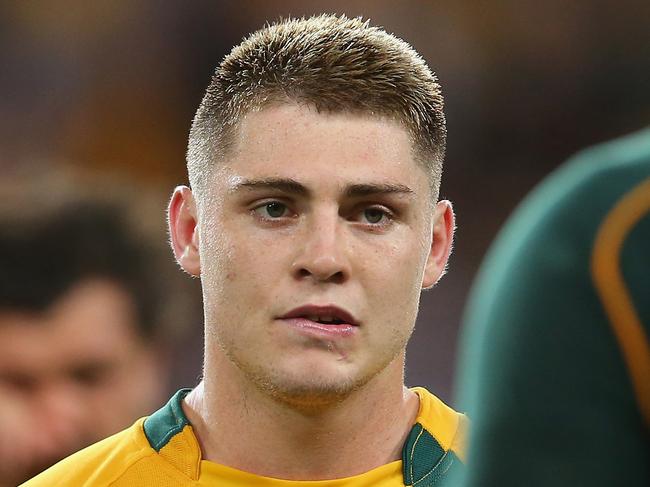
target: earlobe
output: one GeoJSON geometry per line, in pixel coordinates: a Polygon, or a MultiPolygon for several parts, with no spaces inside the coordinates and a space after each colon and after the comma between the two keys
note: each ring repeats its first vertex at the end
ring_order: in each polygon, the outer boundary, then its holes
{"type": "Polygon", "coordinates": [[[191,189],[185,186],[178,186],[174,191],[171,198],[168,209],[168,222],[172,248],[176,259],[179,264],[185,271],[194,276],[200,276],[199,235],[198,230],[196,204],[191,189]]]}
{"type": "Polygon", "coordinates": [[[440,200],[436,205],[434,212],[434,218],[432,234],[432,241],[430,250],[425,267],[422,286],[425,289],[431,288],[437,283],[444,273],[452,249],[455,224],[455,219],[451,202],[444,200],[440,200]]]}

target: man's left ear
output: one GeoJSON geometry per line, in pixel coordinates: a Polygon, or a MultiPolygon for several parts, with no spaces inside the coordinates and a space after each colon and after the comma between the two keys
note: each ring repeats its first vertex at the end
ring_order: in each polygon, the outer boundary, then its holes
{"type": "Polygon", "coordinates": [[[452,248],[455,225],[455,219],[451,202],[446,200],[441,200],[436,205],[434,211],[434,220],[432,234],[432,241],[430,250],[425,267],[422,287],[426,289],[433,287],[445,272],[446,267],[452,248]]]}

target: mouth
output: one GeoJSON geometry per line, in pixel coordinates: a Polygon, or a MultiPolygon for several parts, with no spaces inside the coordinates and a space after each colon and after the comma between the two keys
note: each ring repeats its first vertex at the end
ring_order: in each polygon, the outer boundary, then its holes
{"type": "Polygon", "coordinates": [[[324,325],[340,325],[359,326],[359,324],[352,314],[343,309],[336,306],[329,306],[306,305],[294,309],[279,318],[284,320],[293,319],[301,319],[310,321],[324,325]]]}
{"type": "Polygon", "coordinates": [[[330,340],[338,338],[350,337],[355,334],[359,326],[358,320],[350,313],[343,309],[336,306],[324,306],[308,305],[296,308],[278,318],[280,320],[301,334],[315,338],[330,340]]]}

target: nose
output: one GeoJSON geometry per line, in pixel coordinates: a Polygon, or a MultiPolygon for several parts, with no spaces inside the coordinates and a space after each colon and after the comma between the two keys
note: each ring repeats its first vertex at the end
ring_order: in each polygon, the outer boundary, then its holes
{"type": "Polygon", "coordinates": [[[83,446],[88,440],[88,424],[84,400],[72,391],[69,395],[70,388],[62,387],[57,387],[58,381],[53,384],[44,386],[38,393],[34,395],[30,410],[33,431],[38,431],[38,442],[34,444],[33,451],[34,459],[50,461],[58,458],[62,455],[67,455],[83,446]]]}
{"type": "Polygon", "coordinates": [[[339,216],[335,214],[327,217],[323,216],[316,218],[313,224],[305,226],[302,245],[292,267],[294,275],[299,280],[312,280],[318,283],[342,283],[349,279],[350,273],[350,266],[347,249],[347,240],[339,216]]]}

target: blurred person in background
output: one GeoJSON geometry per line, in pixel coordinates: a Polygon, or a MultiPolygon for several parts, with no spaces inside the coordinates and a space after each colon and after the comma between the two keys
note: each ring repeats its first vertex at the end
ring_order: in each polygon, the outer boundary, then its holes
{"type": "Polygon", "coordinates": [[[80,188],[70,184],[57,187],[41,173],[29,176],[44,183],[3,180],[3,201],[0,212],[0,487],[14,486],[39,472],[61,458],[105,436],[115,433],[146,413],[168,392],[168,375],[162,344],[160,288],[155,281],[164,278],[165,267],[174,268],[171,258],[160,261],[152,242],[136,231],[125,210],[123,194],[112,196],[106,185],[95,185],[92,190],[103,195],[82,195],[80,188]]]}
{"type": "Polygon", "coordinates": [[[462,405],[472,418],[467,477],[453,486],[471,487],[544,486],[606,486],[647,487],[650,483],[650,128],[633,135],[586,150],[550,176],[526,198],[502,230],[484,262],[469,301],[464,326],[464,344],[458,388],[462,405]]]}

